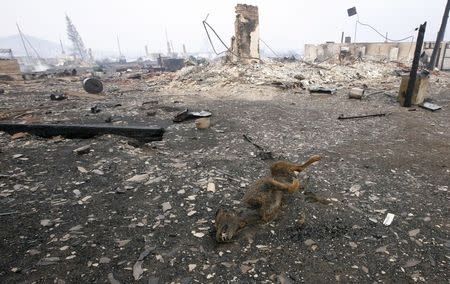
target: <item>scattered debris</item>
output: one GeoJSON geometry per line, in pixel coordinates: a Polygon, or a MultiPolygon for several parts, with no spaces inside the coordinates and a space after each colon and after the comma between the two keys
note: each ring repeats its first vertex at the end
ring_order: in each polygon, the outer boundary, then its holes
{"type": "Polygon", "coordinates": [[[91,107],[90,111],[92,112],[90,113],[96,114],[102,111],[101,110],[98,106],[99,105],[94,105],[96,106],[91,107]]]}
{"type": "Polygon", "coordinates": [[[54,93],[50,94],[50,99],[54,101],[59,101],[67,99],[67,96],[63,93],[54,93]]]}
{"type": "Polygon", "coordinates": [[[191,119],[197,118],[201,118],[210,117],[212,114],[209,112],[208,111],[192,112],[187,109],[186,109],[175,115],[174,119],[173,117],[173,122],[182,122],[191,119]]]}
{"type": "Polygon", "coordinates": [[[441,106],[431,103],[427,102],[425,102],[419,105],[419,106],[423,108],[434,112],[435,111],[436,111],[442,108],[441,106]]]}
{"type": "Polygon", "coordinates": [[[386,216],[385,220],[383,221],[383,225],[387,226],[391,225],[392,221],[393,222],[395,215],[391,213],[388,213],[386,216]]]}
{"type": "Polygon", "coordinates": [[[208,117],[204,117],[206,118],[200,118],[195,120],[195,125],[197,129],[206,129],[210,127],[210,118],[208,117]]]}
{"type": "Polygon", "coordinates": [[[270,160],[274,159],[272,152],[264,149],[264,148],[252,141],[254,140],[248,136],[249,135],[243,134],[243,138],[254,146],[259,150],[258,155],[262,160],[270,160]]]}
{"type": "Polygon", "coordinates": [[[102,92],[103,90],[103,85],[101,81],[99,79],[91,77],[92,78],[87,78],[83,80],[83,87],[85,91],[91,94],[98,94],[102,92]]]}
{"type": "Polygon", "coordinates": [[[371,117],[379,117],[386,116],[386,113],[380,113],[378,114],[371,114],[365,115],[349,116],[344,116],[343,114],[339,115],[338,119],[340,120],[351,119],[355,119],[371,117]]]}
{"type": "Polygon", "coordinates": [[[172,209],[172,207],[170,203],[169,202],[165,202],[161,204],[163,212],[165,212],[172,209]]]}
{"type": "Polygon", "coordinates": [[[408,235],[411,237],[414,237],[420,233],[420,229],[416,229],[408,231],[408,235]]]}
{"type": "Polygon", "coordinates": [[[319,87],[309,87],[310,94],[311,93],[319,93],[330,94],[334,94],[336,93],[336,89],[335,88],[319,87]]]}
{"type": "Polygon", "coordinates": [[[357,88],[352,88],[349,93],[349,98],[352,99],[357,99],[361,100],[365,92],[365,89],[357,88]]]}
{"type": "Polygon", "coordinates": [[[111,284],[122,284],[117,280],[115,279],[113,273],[108,273],[108,279],[110,283],[111,284]]]}
{"type": "Polygon", "coordinates": [[[81,147],[80,147],[73,150],[74,153],[80,155],[86,154],[90,152],[91,150],[91,145],[86,145],[81,147]]]}
{"type": "Polygon", "coordinates": [[[133,276],[135,280],[139,280],[144,272],[142,268],[143,261],[153,249],[147,248],[139,255],[137,262],[136,260],[136,262],[133,267],[133,276]]]}

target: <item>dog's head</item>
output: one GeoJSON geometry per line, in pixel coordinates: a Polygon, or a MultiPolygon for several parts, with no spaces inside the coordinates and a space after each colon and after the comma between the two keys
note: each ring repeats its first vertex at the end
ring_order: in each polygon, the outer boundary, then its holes
{"type": "Polygon", "coordinates": [[[237,232],[245,226],[246,222],[242,218],[238,217],[236,213],[230,210],[218,209],[215,216],[216,242],[230,242],[234,236],[236,236],[237,232]]]}

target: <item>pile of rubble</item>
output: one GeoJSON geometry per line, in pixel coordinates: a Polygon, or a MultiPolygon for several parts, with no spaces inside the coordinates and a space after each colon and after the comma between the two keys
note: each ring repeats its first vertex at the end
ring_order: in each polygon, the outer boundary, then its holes
{"type": "Polygon", "coordinates": [[[207,66],[189,66],[177,72],[170,86],[176,88],[190,86],[205,86],[210,87],[216,85],[220,86],[229,85],[249,84],[256,85],[271,85],[278,86],[285,89],[296,88],[306,89],[310,86],[321,85],[333,85],[338,87],[356,80],[361,84],[375,85],[397,74],[394,72],[400,68],[395,64],[382,64],[374,62],[359,62],[352,65],[341,65],[324,63],[319,65],[309,63],[302,61],[286,62],[282,62],[271,59],[267,59],[260,63],[245,65],[227,65],[217,62],[211,64],[207,66]]]}

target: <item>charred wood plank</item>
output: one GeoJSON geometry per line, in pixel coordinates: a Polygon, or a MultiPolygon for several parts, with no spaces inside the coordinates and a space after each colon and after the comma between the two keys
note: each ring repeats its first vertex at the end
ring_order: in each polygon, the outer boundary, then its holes
{"type": "Polygon", "coordinates": [[[146,127],[142,126],[122,126],[100,125],[84,125],[74,124],[70,125],[58,124],[24,124],[0,123],[0,131],[3,131],[12,134],[20,132],[27,132],[37,136],[47,138],[47,137],[62,136],[68,138],[91,138],[98,135],[111,134],[133,138],[147,142],[154,141],[161,141],[164,132],[164,128],[153,126],[146,127]]]}

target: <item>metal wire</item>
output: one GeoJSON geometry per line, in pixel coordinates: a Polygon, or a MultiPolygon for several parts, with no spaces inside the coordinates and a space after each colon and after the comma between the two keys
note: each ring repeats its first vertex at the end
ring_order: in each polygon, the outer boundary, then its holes
{"type": "Polygon", "coordinates": [[[265,42],[261,39],[260,40],[273,54],[277,57],[279,57],[279,55],[265,42]]]}
{"type": "Polygon", "coordinates": [[[415,36],[410,36],[397,40],[391,39],[386,36],[382,34],[372,26],[371,25],[360,22],[358,18],[357,23],[363,26],[366,26],[370,28],[386,40],[388,41],[395,42],[399,42],[404,41],[408,39],[412,38],[415,36]]]}
{"type": "Polygon", "coordinates": [[[243,59],[253,59],[260,60],[259,58],[251,57],[247,57],[241,56],[232,51],[225,43],[211,25],[206,21],[209,15],[209,13],[202,22],[206,33],[211,46],[215,54],[219,56],[220,55],[228,51],[228,52],[237,57],[243,59]],[[226,49],[226,50],[221,52],[217,52],[213,43],[211,37],[209,33],[208,28],[211,29],[214,34],[219,40],[226,49]]]}

